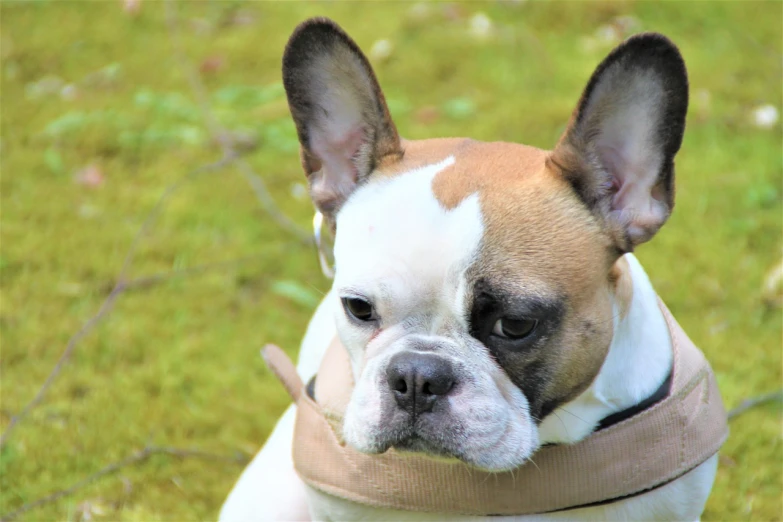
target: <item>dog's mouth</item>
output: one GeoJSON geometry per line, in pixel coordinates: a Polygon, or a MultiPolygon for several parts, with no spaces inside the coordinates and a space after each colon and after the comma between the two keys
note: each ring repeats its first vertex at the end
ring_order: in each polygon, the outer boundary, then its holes
{"type": "Polygon", "coordinates": [[[446,440],[441,440],[446,433],[441,433],[441,437],[434,436],[430,427],[422,425],[407,418],[403,420],[398,417],[395,421],[388,422],[379,437],[375,438],[373,445],[359,450],[369,453],[380,454],[392,449],[402,453],[413,453],[429,457],[439,458],[460,459],[457,453],[446,440]]]}
{"type": "Polygon", "coordinates": [[[538,438],[535,424],[529,415],[526,399],[520,390],[509,385],[501,391],[492,375],[482,371],[471,371],[467,366],[455,372],[459,384],[446,394],[428,402],[426,393],[420,404],[415,401],[419,399],[415,394],[409,399],[400,395],[405,392],[389,385],[386,368],[375,368],[357,386],[346,411],[343,426],[343,433],[346,443],[358,451],[367,454],[383,454],[391,449],[407,455],[440,460],[459,461],[471,467],[491,471],[502,471],[519,467],[538,447],[538,438]]]}
{"type": "Polygon", "coordinates": [[[392,444],[391,447],[398,451],[398,452],[424,454],[430,457],[436,457],[452,459],[458,458],[454,454],[443,447],[428,440],[416,434],[413,434],[392,444]]]}

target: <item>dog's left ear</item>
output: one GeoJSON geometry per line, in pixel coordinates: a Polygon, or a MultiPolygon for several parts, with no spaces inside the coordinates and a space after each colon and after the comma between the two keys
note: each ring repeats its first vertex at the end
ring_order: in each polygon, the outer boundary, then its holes
{"type": "Polygon", "coordinates": [[[383,95],[369,62],[353,40],[334,22],[325,18],[314,18],[301,23],[293,33],[286,47],[283,60],[283,81],[300,142],[302,164],[309,181],[311,195],[315,205],[333,226],[336,213],[354,189],[385,159],[396,159],[402,155],[400,140],[391,118],[383,95]]]}
{"type": "Polygon", "coordinates": [[[628,252],[652,237],[668,218],[674,205],[674,157],[682,143],[688,100],[688,83],[685,65],[677,47],[663,35],[648,33],[632,37],[619,46],[601,63],[593,74],[581,98],[568,127],[549,159],[551,165],[569,181],[585,204],[601,219],[619,251],[628,252]]]}

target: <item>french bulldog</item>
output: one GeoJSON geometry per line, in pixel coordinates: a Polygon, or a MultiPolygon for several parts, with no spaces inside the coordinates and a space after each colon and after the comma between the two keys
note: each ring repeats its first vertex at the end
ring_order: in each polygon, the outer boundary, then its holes
{"type": "MultiPolygon", "coordinates": [[[[482,470],[505,471],[526,464],[544,444],[573,444],[590,435],[604,418],[639,404],[660,388],[672,369],[672,344],[656,294],[632,250],[652,238],[669,217],[674,205],[674,158],[682,143],[688,100],[686,67],[676,46],[660,33],[634,35],[611,52],[593,73],[560,140],[548,151],[520,144],[453,138],[406,141],[399,136],[370,63],[353,40],[331,20],[316,17],[301,24],[291,36],[283,57],[283,80],[301,145],[301,159],[314,203],[334,232],[334,285],[316,311],[303,340],[297,369],[305,383],[316,373],[329,342],[337,336],[349,354],[355,385],[345,413],[342,436],[348,445],[370,455],[392,449],[457,460],[482,470]]],[[[467,520],[471,517],[375,508],[340,499],[304,485],[294,470],[291,455],[295,410],[292,405],[235,486],[221,510],[221,520],[467,520]]],[[[716,476],[716,455],[678,479],[646,493],[595,506],[510,519],[521,520],[698,520],[716,476]]]]}

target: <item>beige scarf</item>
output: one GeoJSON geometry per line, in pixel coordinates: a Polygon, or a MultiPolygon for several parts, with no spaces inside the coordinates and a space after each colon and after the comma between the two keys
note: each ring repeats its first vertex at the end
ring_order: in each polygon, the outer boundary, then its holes
{"type": "Polygon", "coordinates": [[[659,402],[627,419],[596,432],[576,444],[544,446],[533,455],[534,464],[529,463],[510,472],[490,473],[471,468],[460,462],[443,462],[412,454],[401,455],[392,450],[380,455],[365,455],[349,447],[341,439],[340,422],[353,386],[350,362],[344,349],[336,340],[328,349],[315,383],[316,404],[303,390],[303,384],[289,358],[278,347],[270,346],[265,349],[264,358],[297,404],[298,409],[293,446],[294,467],[305,482],[318,490],[362,504],[384,508],[466,515],[519,515],[551,512],[615,500],[641,493],[665,484],[685,474],[715,454],[728,436],[727,416],[710,366],[664,305],[660,303],[673,342],[673,362],[670,393],[659,402]]]}

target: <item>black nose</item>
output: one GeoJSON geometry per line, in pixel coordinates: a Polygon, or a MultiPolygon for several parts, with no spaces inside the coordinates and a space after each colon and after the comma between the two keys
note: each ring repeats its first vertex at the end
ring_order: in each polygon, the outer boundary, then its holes
{"type": "Polygon", "coordinates": [[[387,382],[398,405],[404,410],[414,415],[431,411],[438,398],[447,395],[453,388],[455,384],[454,370],[451,364],[443,358],[431,354],[412,352],[401,352],[392,357],[387,370],[387,382]]]}

